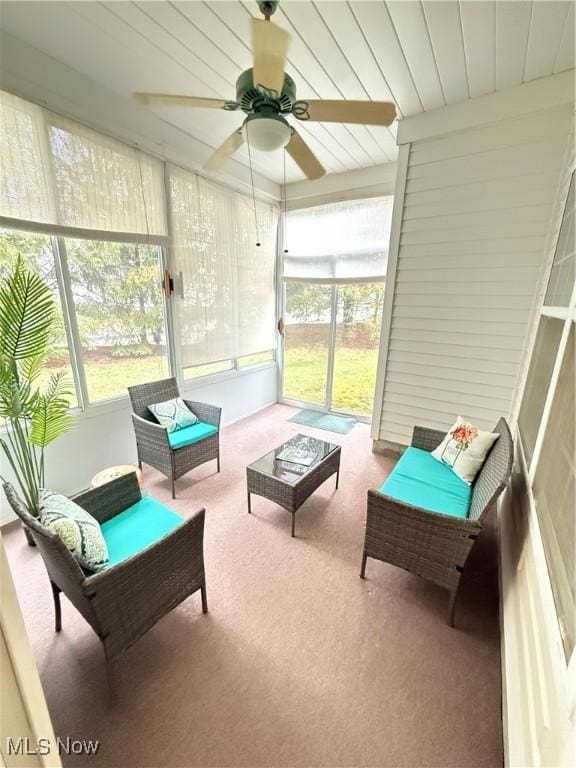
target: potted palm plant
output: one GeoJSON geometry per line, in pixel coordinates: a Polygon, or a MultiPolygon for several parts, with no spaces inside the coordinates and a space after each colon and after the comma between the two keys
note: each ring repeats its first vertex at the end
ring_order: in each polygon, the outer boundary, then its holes
{"type": "Polygon", "coordinates": [[[39,516],[39,489],[45,486],[45,449],[51,442],[74,426],[75,419],[69,412],[71,393],[65,372],[60,371],[47,375],[45,363],[56,318],[56,305],[51,292],[39,276],[27,269],[19,256],[15,268],[0,284],[0,417],[3,421],[4,432],[0,437],[0,445],[31,515],[39,516]]]}

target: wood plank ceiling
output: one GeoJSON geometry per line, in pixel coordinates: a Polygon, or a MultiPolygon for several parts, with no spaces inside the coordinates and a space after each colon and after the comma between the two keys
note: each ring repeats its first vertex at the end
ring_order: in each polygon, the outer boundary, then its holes
{"type": "MultiPolygon", "coordinates": [[[[397,104],[399,119],[530,81],[574,67],[574,3],[563,0],[422,0],[383,0],[322,1],[283,0],[273,20],[292,34],[287,72],[296,80],[299,98],[392,100],[397,104]]],[[[260,15],[255,1],[212,2],[165,2],[2,2],[2,29],[122,96],[138,90],[189,93],[196,96],[234,98],[236,77],[251,64],[249,17],[260,15]]],[[[330,174],[394,161],[396,157],[396,124],[388,128],[351,125],[299,123],[299,130],[330,174]]],[[[238,114],[195,109],[155,108],[157,116],[213,149],[218,146],[242,120],[238,114]]],[[[283,182],[283,152],[257,155],[254,168],[272,181],[283,182]]],[[[287,158],[287,181],[303,179],[298,168],[287,158]]],[[[235,156],[243,164],[249,163],[245,149],[235,156]]]]}

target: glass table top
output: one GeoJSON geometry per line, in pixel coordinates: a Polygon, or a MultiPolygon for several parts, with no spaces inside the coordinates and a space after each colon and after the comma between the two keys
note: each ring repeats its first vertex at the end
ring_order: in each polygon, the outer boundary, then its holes
{"type": "Polygon", "coordinates": [[[249,465],[249,468],[291,484],[296,483],[312,470],[331,453],[341,446],[301,434],[297,435],[249,465]],[[287,448],[307,461],[311,461],[310,465],[301,464],[294,461],[289,461],[278,458],[287,448]]]}

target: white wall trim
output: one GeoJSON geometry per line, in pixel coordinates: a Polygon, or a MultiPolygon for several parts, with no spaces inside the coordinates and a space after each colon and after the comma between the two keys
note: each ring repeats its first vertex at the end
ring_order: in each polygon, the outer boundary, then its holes
{"type": "Polygon", "coordinates": [[[380,337],[380,349],[377,369],[371,431],[372,438],[376,439],[380,437],[384,392],[384,385],[391,329],[392,313],[395,295],[396,280],[404,206],[410,150],[410,145],[405,144],[400,147],[398,159],[391,228],[383,309],[380,337]]]}
{"type": "Polygon", "coordinates": [[[478,127],[488,123],[504,120],[574,102],[574,69],[559,74],[541,78],[524,84],[440,108],[404,119],[399,122],[397,141],[401,145],[440,135],[478,127]]]}
{"type": "MultiPolygon", "coordinates": [[[[3,705],[24,710],[23,714],[30,729],[33,742],[30,746],[34,748],[34,742],[41,738],[49,740],[50,750],[48,755],[39,754],[26,760],[26,765],[38,765],[47,768],[62,768],[54,732],[30,643],[25,626],[4,547],[0,537],[0,581],[1,589],[0,612],[0,631],[5,642],[12,669],[2,669],[2,675],[10,676],[13,672],[19,695],[19,701],[3,701],[3,705]]],[[[9,765],[24,764],[19,758],[6,754],[7,744],[3,742],[0,746],[0,763],[9,765]]],[[[27,733],[6,733],[2,728],[2,739],[11,736],[16,742],[19,736],[26,737],[27,733]]]]}
{"type": "Polygon", "coordinates": [[[397,163],[388,163],[365,168],[335,174],[329,174],[314,181],[303,181],[291,183],[286,186],[286,206],[287,210],[299,209],[328,203],[373,197],[393,195],[397,170],[397,163]]]}
{"type": "Polygon", "coordinates": [[[231,426],[245,419],[250,418],[270,407],[279,403],[275,400],[268,402],[249,412],[241,416],[230,421],[223,425],[223,429],[231,426]]]}

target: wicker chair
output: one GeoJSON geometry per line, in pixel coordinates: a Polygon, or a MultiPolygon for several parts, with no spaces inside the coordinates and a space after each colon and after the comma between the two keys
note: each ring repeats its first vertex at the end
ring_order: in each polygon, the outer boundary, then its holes
{"type": "MultiPolygon", "coordinates": [[[[110,694],[112,690],[113,665],[117,658],[168,613],[197,590],[201,591],[203,613],[208,611],[203,554],[203,538],[205,510],[201,509],[175,529],[136,555],[93,575],[86,575],[60,538],[42,525],[37,518],[31,516],[11,485],[6,482],[3,487],[11,507],[29,530],[42,556],[50,580],[54,602],[56,633],[61,630],[60,592],[64,593],[93,629],[103,644],[110,694]]],[[[141,500],[141,493],[136,474],[132,473],[74,497],[75,501],[102,524],[141,500]]]]}
{"type": "MultiPolygon", "coordinates": [[[[507,422],[502,417],[494,430],[501,435],[494,444],[474,482],[469,517],[464,519],[441,514],[407,504],[374,490],[368,490],[367,517],[364,548],[360,576],[365,579],[366,562],[369,557],[393,564],[447,589],[451,595],[448,622],[453,627],[457,593],[462,573],[469,554],[482,528],[485,516],[507,484],[511,473],[513,458],[513,441],[507,422]]],[[[412,446],[430,452],[440,444],[445,436],[444,432],[416,426],[413,431],[412,446]]]]}
{"type": "MultiPolygon", "coordinates": [[[[193,444],[176,449],[172,449],[168,440],[167,430],[158,423],[147,409],[149,405],[180,397],[175,377],[128,388],[133,410],[132,419],[137,442],[138,464],[141,469],[143,462],[158,470],[171,480],[172,498],[175,498],[175,480],[201,464],[215,459],[217,463],[217,471],[220,471],[219,432],[193,444]]],[[[184,400],[188,408],[203,422],[219,428],[221,413],[220,408],[204,403],[184,400]]]]}

